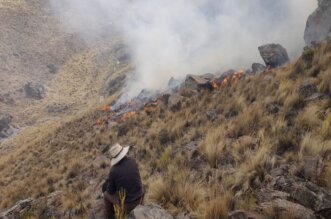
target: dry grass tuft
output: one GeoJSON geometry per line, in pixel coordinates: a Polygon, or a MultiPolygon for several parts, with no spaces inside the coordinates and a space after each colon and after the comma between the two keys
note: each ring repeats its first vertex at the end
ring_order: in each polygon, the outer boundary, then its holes
{"type": "Polygon", "coordinates": [[[208,161],[210,166],[214,168],[216,168],[221,157],[222,152],[223,152],[226,145],[224,141],[225,137],[225,131],[223,126],[219,126],[210,130],[209,131],[206,135],[206,136],[205,140],[201,143],[200,148],[200,149],[208,161]]]}
{"type": "Polygon", "coordinates": [[[171,169],[164,177],[159,177],[158,179],[154,180],[152,184],[150,185],[148,198],[152,201],[160,204],[168,209],[170,209],[172,213],[186,212],[187,211],[191,212],[195,212],[199,207],[203,200],[203,189],[202,185],[196,182],[192,182],[190,179],[189,174],[186,170],[171,169]]]}
{"type": "Polygon", "coordinates": [[[322,125],[321,130],[321,135],[326,139],[327,139],[331,138],[331,111],[326,117],[322,125]]]}

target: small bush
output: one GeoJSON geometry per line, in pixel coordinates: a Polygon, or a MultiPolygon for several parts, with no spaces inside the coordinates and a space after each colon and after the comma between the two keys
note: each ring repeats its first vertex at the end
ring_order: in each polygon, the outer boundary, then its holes
{"type": "Polygon", "coordinates": [[[215,218],[220,219],[224,219],[228,218],[228,211],[230,199],[229,201],[228,197],[220,196],[221,197],[217,197],[211,200],[206,203],[206,207],[205,211],[204,216],[203,218],[208,219],[215,218]]]}
{"type": "Polygon", "coordinates": [[[295,139],[294,137],[289,134],[281,136],[279,136],[279,139],[276,144],[274,150],[275,148],[275,153],[278,155],[282,155],[286,153],[286,152],[298,150],[298,144],[295,139]]]}
{"type": "Polygon", "coordinates": [[[310,49],[308,49],[304,51],[302,55],[303,60],[311,64],[312,61],[314,57],[314,50],[310,49]]]}
{"type": "Polygon", "coordinates": [[[161,129],[159,133],[159,142],[163,145],[169,142],[170,140],[169,132],[165,129],[161,129]]]}
{"type": "Polygon", "coordinates": [[[129,128],[127,124],[123,124],[123,125],[118,126],[117,132],[117,136],[120,137],[121,137],[127,134],[129,130],[129,128]]]}

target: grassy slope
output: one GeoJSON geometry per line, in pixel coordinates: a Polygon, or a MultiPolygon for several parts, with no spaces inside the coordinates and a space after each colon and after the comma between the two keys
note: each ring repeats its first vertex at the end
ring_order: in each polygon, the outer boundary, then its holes
{"type": "MultiPolygon", "coordinates": [[[[260,76],[246,79],[231,87],[210,93],[201,93],[196,96],[185,98],[182,109],[174,113],[164,107],[149,115],[143,113],[123,123],[106,126],[95,126],[95,120],[106,115],[94,109],[90,109],[62,121],[47,128],[39,127],[37,136],[26,141],[24,137],[17,136],[14,140],[21,141],[22,146],[3,157],[0,162],[0,200],[1,208],[6,208],[21,198],[42,196],[55,190],[64,190],[66,195],[63,199],[63,209],[70,209],[82,200],[85,206],[90,206],[93,202],[101,182],[108,172],[109,164],[102,153],[103,145],[118,142],[136,145],[132,151],[139,161],[144,182],[148,189],[148,200],[159,203],[174,213],[186,211],[201,217],[211,218],[226,215],[232,197],[241,193],[242,201],[236,202],[236,208],[253,209],[256,192],[268,178],[269,170],[283,163],[291,164],[291,171],[294,175],[304,155],[318,155],[326,158],[331,149],[331,103],[330,99],[306,103],[298,93],[298,87],[303,83],[308,81],[316,85],[320,92],[331,95],[331,42],[321,45],[314,53],[306,54],[295,63],[277,70],[271,70],[260,76]],[[275,101],[282,109],[276,114],[271,115],[266,112],[266,105],[275,101]],[[218,119],[213,122],[207,119],[205,112],[216,108],[220,113],[218,119]],[[238,115],[231,117],[226,116],[236,110],[238,115]],[[196,142],[197,148],[189,146],[191,142],[196,142]],[[201,154],[201,163],[196,160],[201,154]],[[198,167],[192,168],[197,161],[198,167]]],[[[331,189],[331,160],[326,160],[326,168],[321,175],[312,180],[320,185],[331,189]]]]}

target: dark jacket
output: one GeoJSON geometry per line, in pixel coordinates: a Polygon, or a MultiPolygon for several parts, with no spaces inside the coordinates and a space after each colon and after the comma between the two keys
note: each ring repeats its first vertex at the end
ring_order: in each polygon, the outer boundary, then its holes
{"type": "Polygon", "coordinates": [[[143,189],[140,175],[139,171],[138,166],[134,159],[129,157],[124,157],[122,160],[111,168],[108,178],[107,188],[106,190],[112,195],[117,194],[122,188],[125,192],[125,202],[128,203],[135,201],[143,196],[143,189]]]}

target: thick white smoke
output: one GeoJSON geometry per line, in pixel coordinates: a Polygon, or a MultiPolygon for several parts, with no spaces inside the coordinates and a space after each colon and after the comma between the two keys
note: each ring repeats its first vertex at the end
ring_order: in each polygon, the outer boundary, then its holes
{"type": "Polygon", "coordinates": [[[136,66],[135,79],[127,82],[127,89],[130,96],[136,95],[143,88],[152,89],[158,89],[165,86],[170,77],[182,77],[189,73],[196,73],[194,74],[227,70],[229,68],[249,67],[252,62],[262,62],[257,49],[260,45],[273,42],[282,44],[288,50],[290,57],[296,58],[304,46],[303,35],[307,18],[317,6],[317,2],[313,0],[171,0],[167,1],[163,0],[51,0],[52,5],[61,17],[63,22],[73,27],[88,39],[93,39],[103,32],[112,32],[114,28],[119,29],[125,37],[133,52],[132,56],[136,66]]]}

